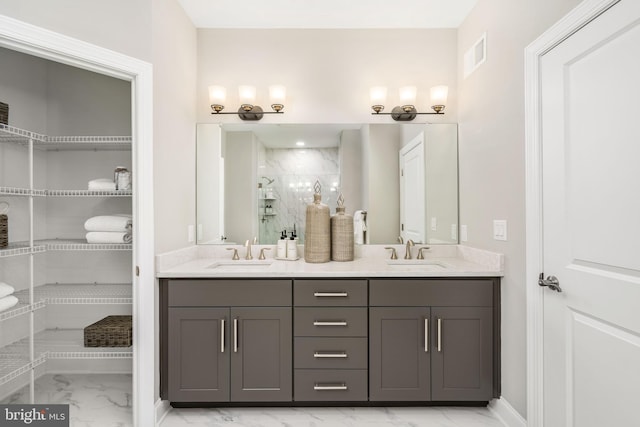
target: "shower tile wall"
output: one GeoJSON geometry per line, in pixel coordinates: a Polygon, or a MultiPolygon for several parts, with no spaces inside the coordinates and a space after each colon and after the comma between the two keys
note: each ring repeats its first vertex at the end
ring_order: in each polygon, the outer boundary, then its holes
{"type": "Polygon", "coordinates": [[[258,204],[259,214],[259,240],[261,244],[275,244],[280,236],[282,230],[286,229],[289,234],[295,226],[300,245],[304,243],[305,218],[306,206],[313,202],[314,186],[315,180],[319,181],[322,187],[322,202],[330,207],[332,215],[335,211],[336,201],[340,191],[339,158],[339,148],[292,149],[275,149],[267,148],[264,152],[264,165],[261,158],[258,171],[259,180],[263,185],[264,192],[262,196],[271,188],[274,200],[260,199],[258,204]],[[272,205],[273,215],[265,215],[265,205],[272,205]],[[273,181],[270,185],[262,175],[273,181]]]}

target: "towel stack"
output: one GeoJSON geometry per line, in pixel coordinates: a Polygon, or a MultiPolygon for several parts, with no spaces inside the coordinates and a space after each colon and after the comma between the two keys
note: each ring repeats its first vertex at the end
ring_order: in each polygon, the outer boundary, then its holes
{"type": "Polygon", "coordinates": [[[11,286],[4,282],[0,282],[0,312],[10,309],[14,306],[19,302],[18,298],[13,295],[15,289],[11,286]]]}
{"type": "Polygon", "coordinates": [[[89,219],[85,222],[84,227],[87,232],[86,239],[88,243],[115,243],[119,244],[132,242],[132,216],[129,214],[118,214],[114,215],[96,216],[89,219]]]}
{"type": "Polygon", "coordinates": [[[101,178],[99,179],[95,179],[88,182],[88,190],[99,191],[116,191],[116,183],[112,179],[106,178],[101,178]]]}

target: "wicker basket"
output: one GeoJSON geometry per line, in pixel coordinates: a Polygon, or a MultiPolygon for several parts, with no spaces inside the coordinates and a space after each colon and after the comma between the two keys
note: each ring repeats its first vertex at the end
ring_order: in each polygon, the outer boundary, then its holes
{"type": "Polygon", "coordinates": [[[8,216],[4,214],[0,214],[0,247],[7,247],[8,245],[8,216]]]}
{"type": "Polygon", "coordinates": [[[128,315],[115,315],[108,316],[97,322],[84,328],[84,347],[128,347],[132,345],[132,316],[128,315]]]}
{"type": "Polygon", "coordinates": [[[339,206],[336,210],[336,214],[331,219],[331,259],[334,261],[354,261],[354,229],[353,216],[345,214],[345,207],[339,206]]]}
{"type": "Polygon", "coordinates": [[[9,111],[9,105],[5,103],[1,102],[0,103],[0,123],[3,124],[8,125],[9,111]]]}
{"type": "Polygon", "coordinates": [[[330,261],[331,255],[330,215],[328,206],[321,203],[321,196],[317,192],[314,196],[314,202],[308,205],[306,211],[305,235],[304,248],[304,258],[307,263],[324,263],[330,261]]]}

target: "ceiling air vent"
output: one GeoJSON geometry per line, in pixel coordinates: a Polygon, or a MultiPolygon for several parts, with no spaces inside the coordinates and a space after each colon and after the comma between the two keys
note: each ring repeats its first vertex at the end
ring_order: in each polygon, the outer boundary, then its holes
{"type": "Polygon", "coordinates": [[[464,57],[464,78],[466,78],[476,70],[479,66],[485,62],[486,58],[486,31],[473,45],[470,49],[465,52],[464,57]]]}

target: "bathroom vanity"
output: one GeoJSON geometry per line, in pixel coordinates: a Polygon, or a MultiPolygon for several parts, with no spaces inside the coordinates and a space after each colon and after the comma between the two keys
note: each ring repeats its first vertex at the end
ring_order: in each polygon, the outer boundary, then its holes
{"type": "Polygon", "coordinates": [[[194,260],[183,256],[176,265],[159,259],[161,343],[161,397],[176,406],[280,404],[340,404],[367,405],[390,404],[483,404],[500,394],[500,277],[502,273],[502,256],[455,245],[434,248],[434,254],[425,261],[385,260],[383,247],[368,247],[367,251],[379,256],[362,256],[348,263],[307,264],[303,261],[238,261],[235,265],[226,258],[203,256],[203,251],[223,253],[220,248],[192,249],[194,260]]]}

